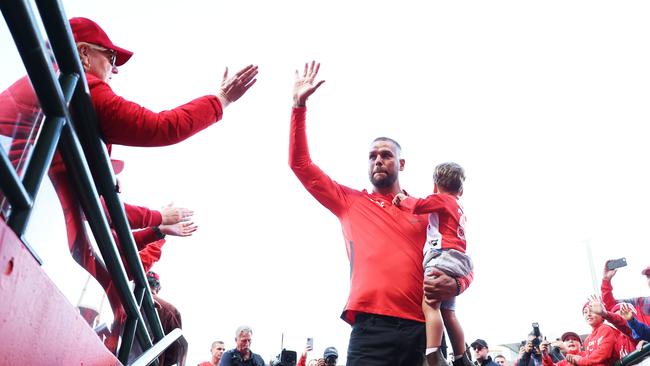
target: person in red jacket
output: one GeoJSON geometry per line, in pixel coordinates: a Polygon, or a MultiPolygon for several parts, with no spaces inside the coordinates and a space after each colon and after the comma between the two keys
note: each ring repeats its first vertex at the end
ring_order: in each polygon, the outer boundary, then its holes
{"type": "MultiPolygon", "coordinates": [[[[227,67],[221,85],[213,95],[202,96],[180,106],[157,113],[125,99],[116,94],[109,85],[112,76],[118,73],[118,67],[125,64],[132,56],[132,52],[114,44],[101,27],[92,20],[80,17],[70,19],[70,26],[85,74],[92,103],[97,116],[100,132],[110,154],[112,144],[147,147],[171,145],[182,141],[222,119],[224,108],[244,95],[255,82],[258,71],[258,67],[250,64],[229,78],[227,67]]],[[[0,94],[0,134],[12,138],[8,155],[15,168],[21,175],[36,134],[34,130],[42,120],[40,104],[26,75],[0,94]]],[[[69,249],[73,258],[107,289],[110,284],[110,276],[92,248],[83,223],[83,213],[59,154],[57,152],[48,173],[63,209],[66,225],[69,249]]]]}
{"type": "Polygon", "coordinates": [[[427,215],[416,215],[402,210],[391,203],[396,194],[402,192],[398,173],[404,169],[405,161],[400,157],[401,147],[395,140],[385,137],[376,138],[372,143],[368,155],[368,175],[373,187],[372,192],[356,190],[335,182],[311,161],[306,136],[306,101],[325,81],[315,81],[320,65],[313,62],[305,65],[302,77],[297,70],[293,93],[294,103],[291,118],[289,154],[289,165],[296,176],[309,193],[340,220],[350,265],[350,290],[348,300],[341,317],[352,326],[348,348],[346,366],[409,366],[422,363],[425,346],[424,317],[422,311],[423,289],[426,300],[434,302],[456,296],[469,286],[473,275],[454,278],[435,268],[423,283],[422,248],[426,235],[427,215]]]}
{"type": "Polygon", "coordinates": [[[580,337],[577,333],[569,331],[562,334],[560,341],[551,343],[547,341],[543,341],[540,345],[540,349],[542,356],[542,362],[544,366],[569,366],[572,364],[565,359],[555,363],[549,353],[549,346],[553,345],[560,348],[560,349],[565,355],[565,356],[569,354],[576,355],[580,354],[581,350],[582,341],[580,337]]]}
{"type": "Polygon", "coordinates": [[[590,301],[583,306],[583,315],[586,321],[592,328],[592,333],[584,340],[584,351],[579,354],[567,354],[565,357],[567,361],[575,365],[584,366],[590,365],[599,366],[611,366],[620,359],[615,348],[616,341],[618,334],[617,330],[605,324],[602,316],[597,314],[592,308],[598,306],[597,301],[590,301]]]}
{"type": "MultiPolygon", "coordinates": [[[[640,321],[650,326],[650,296],[616,300],[613,295],[613,287],[611,282],[617,271],[617,269],[608,269],[607,264],[608,260],[605,264],[601,286],[601,296],[606,310],[610,311],[617,303],[622,302],[628,303],[635,307],[636,313],[636,318],[640,321]]],[[[642,275],[646,277],[648,287],[650,287],[650,265],[641,272],[642,275]]]]}
{"type": "Polygon", "coordinates": [[[621,314],[621,310],[632,309],[634,312],[634,308],[629,303],[618,303],[609,311],[605,310],[605,307],[600,300],[595,297],[591,299],[592,303],[591,307],[593,312],[603,317],[603,319],[615,327],[618,332],[615,345],[615,348],[620,358],[623,358],[636,349],[637,341],[631,328],[628,326],[627,321],[621,314]]]}

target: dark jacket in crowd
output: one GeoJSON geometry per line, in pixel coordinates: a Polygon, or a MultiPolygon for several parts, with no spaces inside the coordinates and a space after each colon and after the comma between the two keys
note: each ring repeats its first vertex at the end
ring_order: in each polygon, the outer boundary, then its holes
{"type": "Polygon", "coordinates": [[[222,356],[219,366],[263,366],[265,365],[264,361],[260,355],[256,354],[251,351],[251,356],[248,360],[244,361],[241,353],[237,349],[233,349],[225,352],[222,356]]]}
{"type": "Polygon", "coordinates": [[[476,363],[478,363],[478,366],[500,366],[500,365],[493,361],[491,357],[489,356],[485,359],[478,359],[477,358],[476,363]]]}

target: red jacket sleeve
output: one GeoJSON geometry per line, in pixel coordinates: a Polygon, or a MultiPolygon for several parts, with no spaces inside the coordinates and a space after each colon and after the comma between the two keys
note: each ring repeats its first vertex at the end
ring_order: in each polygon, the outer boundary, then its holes
{"type": "Polygon", "coordinates": [[[306,366],[306,357],[307,357],[305,353],[302,353],[299,359],[296,364],[296,366],[306,366]]]}
{"type": "Polygon", "coordinates": [[[412,198],[414,197],[408,197],[400,203],[400,207],[412,213],[417,214],[425,214],[437,212],[445,211],[448,206],[449,198],[452,196],[446,195],[437,194],[433,194],[423,199],[412,198]]]}
{"type": "Polygon", "coordinates": [[[141,250],[146,247],[147,244],[160,240],[157,234],[154,232],[153,227],[149,227],[141,230],[133,231],[132,230],[132,234],[138,250],[141,250]]]}
{"type": "Polygon", "coordinates": [[[337,216],[340,216],[349,205],[349,194],[352,190],[337,183],[328,176],[317,166],[311,161],[307,141],[305,122],[306,107],[293,108],[291,118],[289,156],[289,164],[294,173],[310,194],[337,216]]]}
{"type": "Polygon", "coordinates": [[[157,241],[147,245],[143,250],[139,251],[139,255],[145,272],[148,272],[153,266],[160,258],[162,253],[162,246],[167,242],[163,239],[157,241]]]}
{"type": "Polygon", "coordinates": [[[631,338],[632,336],[632,332],[628,325],[627,320],[621,316],[615,313],[607,311],[604,317],[604,319],[611,323],[618,330],[627,336],[631,338]]]}
{"type": "Polygon", "coordinates": [[[543,366],[555,366],[555,365],[552,360],[548,353],[544,353],[542,357],[542,360],[543,366]]]}
{"type": "Polygon", "coordinates": [[[613,295],[613,288],[611,282],[607,280],[603,279],[601,283],[601,294],[602,300],[606,310],[609,311],[615,306],[617,302],[613,295]]]}
{"type": "Polygon", "coordinates": [[[158,211],[149,209],[145,207],[132,205],[124,203],[127,218],[132,229],[137,229],[150,227],[155,226],[160,226],[162,223],[162,214],[158,211]]]}
{"type": "Polygon", "coordinates": [[[107,144],[117,144],[131,146],[163,146],[175,144],[186,139],[221,119],[222,115],[222,107],[217,97],[212,95],[198,98],[174,109],[156,113],[115,94],[107,83],[91,75],[87,74],[88,83],[94,108],[97,114],[102,134],[107,144]]]}

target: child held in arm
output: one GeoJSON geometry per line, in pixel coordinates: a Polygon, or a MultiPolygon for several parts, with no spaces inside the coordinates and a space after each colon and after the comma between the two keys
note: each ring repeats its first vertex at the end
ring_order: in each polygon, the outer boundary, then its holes
{"type": "MultiPolygon", "coordinates": [[[[417,199],[398,192],[392,203],[404,210],[417,214],[429,214],[428,221],[427,236],[423,251],[424,256],[423,263],[425,276],[434,267],[455,278],[465,276],[472,272],[473,266],[471,259],[466,255],[465,224],[466,219],[458,198],[463,194],[463,185],[465,178],[464,170],[459,164],[449,162],[436,166],[433,176],[434,184],[434,194],[422,199],[417,199]]],[[[463,330],[455,314],[455,298],[430,304],[423,299],[422,304],[426,322],[426,358],[429,366],[436,366],[445,365],[445,359],[440,350],[443,332],[443,323],[450,338],[454,354],[454,364],[468,365],[472,363],[465,354],[465,343],[463,330]]]]}

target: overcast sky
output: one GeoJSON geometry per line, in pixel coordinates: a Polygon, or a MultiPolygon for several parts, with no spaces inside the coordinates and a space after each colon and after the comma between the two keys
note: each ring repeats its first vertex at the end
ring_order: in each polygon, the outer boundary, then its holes
{"type": "MultiPolygon", "coordinates": [[[[294,70],[312,59],[322,62],[320,77],[328,81],[308,100],[308,135],[313,160],[338,182],[356,188],[368,188],[366,162],[368,145],[376,136],[387,135],[400,141],[407,166],[401,176],[402,187],[419,197],[432,191],[431,173],[437,162],[454,161],[466,167],[467,179],[463,202],[468,219],[468,251],[475,263],[475,282],[458,300],[457,312],[468,342],[481,338],[492,344],[520,342],[530,331],[531,322],[539,322],[542,332],[551,340],[568,330],[589,333],[579,309],[594,290],[590,261],[592,257],[598,286],[606,259],[626,257],[629,265],[614,278],[615,295],[621,299],[650,293],[641,270],[650,264],[647,231],[650,205],[647,130],[650,92],[649,9],[648,2],[558,1],[475,1],[434,3],[427,1],[139,1],[63,1],[68,16],[88,16],[100,24],[115,43],[136,53],[110,84],[117,93],[156,111],[172,108],[201,95],[217,92],[225,66],[234,71],[250,63],[260,65],[259,81],[246,95],[226,109],[223,121],[178,145],[164,148],[114,148],[113,156],[127,161],[121,177],[126,202],[157,208],[173,200],[176,204],[194,209],[199,230],[192,238],[170,238],[155,269],[162,277],[161,297],[176,305],[183,314],[184,333],[190,345],[188,365],[209,359],[210,342],[221,338],[232,349],[236,327],[246,323],[254,328],[252,350],[267,359],[280,352],[283,332],[286,347],[300,352],[307,337],[314,337],[315,357],[327,346],[337,346],[344,362],[350,327],[338,318],[347,298],[349,266],[338,220],[305,191],[288,167],[288,132],[294,70]]],[[[45,261],[44,267],[75,305],[86,277],[68,256],[62,215],[50,185],[44,186],[28,237],[45,261]]],[[[0,85],[3,89],[25,73],[3,22],[0,29],[0,50],[3,56],[0,85]]],[[[99,299],[91,290],[82,302],[98,307],[99,299]]]]}

